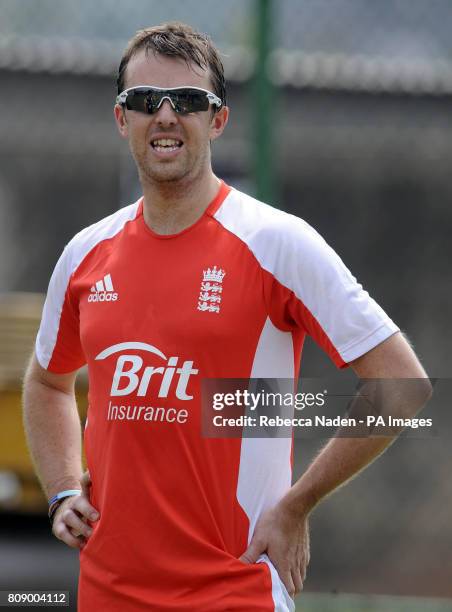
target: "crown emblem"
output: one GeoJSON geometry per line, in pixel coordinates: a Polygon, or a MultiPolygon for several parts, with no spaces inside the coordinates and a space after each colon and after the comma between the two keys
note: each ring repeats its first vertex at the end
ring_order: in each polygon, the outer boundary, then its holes
{"type": "Polygon", "coordinates": [[[226,273],[222,269],[218,269],[215,265],[212,269],[208,267],[208,269],[203,271],[203,280],[206,281],[211,281],[221,283],[226,273]]]}
{"type": "Polygon", "coordinates": [[[201,282],[200,291],[198,301],[197,310],[204,312],[208,312],[219,313],[222,297],[223,288],[221,284],[226,273],[223,269],[215,267],[203,270],[203,279],[201,282]]]}

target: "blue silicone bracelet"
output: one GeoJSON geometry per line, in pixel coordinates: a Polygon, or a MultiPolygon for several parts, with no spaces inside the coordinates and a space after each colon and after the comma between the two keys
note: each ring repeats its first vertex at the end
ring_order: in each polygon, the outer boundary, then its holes
{"type": "Polygon", "coordinates": [[[81,490],[66,490],[58,493],[52,497],[49,501],[49,506],[50,506],[57,501],[58,501],[66,497],[77,495],[81,494],[81,490]]]}

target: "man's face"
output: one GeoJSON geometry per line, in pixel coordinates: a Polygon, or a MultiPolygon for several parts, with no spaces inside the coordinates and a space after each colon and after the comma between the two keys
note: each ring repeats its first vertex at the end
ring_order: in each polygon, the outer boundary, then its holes
{"type": "MultiPolygon", "coordinates": [[[[212,107],[205,111],[182,115],[175,112],[169,100],[164,100],[157,112],[149,115],[115,106],[115,116],[120,134],[129,140],[129,145],[142,181],[154,183],[176,182],[185,179],[194,180],[210,170],[210,142],[221,134],[227,122],[228,109],[224,107],[218,112],[213,113],[212,107]],[[162,139],[178,141],[179,145],[164,147],[155,142],[162,139]]],[[[132,57],[126,69],[125,88],[141,85],[150,85],[162,88],[170,88],[184,86],[193,86],[213,91],[208,72],[193,64],[189,67],[183,59],[151,54],[147,54],[142,50],[132,57]]]]}

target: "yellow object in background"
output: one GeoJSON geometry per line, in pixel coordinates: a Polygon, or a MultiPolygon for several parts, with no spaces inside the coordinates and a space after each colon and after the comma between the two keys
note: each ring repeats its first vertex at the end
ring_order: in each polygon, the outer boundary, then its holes
{"type": "MultiPolygon", "coordinates": [[[[47,502],[40,488],[26,444],[22,418],[21,396],[23,375],[29,358],[32,352],[44,302],[44,295],[29,293],[10,293],[0,295],[0,511],[29,512],[47,512],[47,502]]],[[[84,419],[86,414],[86,376],[82,375],[77,385],[77,399],[81,418],[84,419]]]]}

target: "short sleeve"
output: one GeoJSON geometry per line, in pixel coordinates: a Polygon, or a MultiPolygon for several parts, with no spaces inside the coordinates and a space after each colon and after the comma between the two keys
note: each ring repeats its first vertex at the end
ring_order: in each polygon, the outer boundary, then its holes
{"type": "Polygon", "coordinates": [[[54,270],[50,281],[44,306],[42,318],[36,341],[36,354],[38,361],[43,368],[56,373],[66,373],[77,370],[85,364],[85,359],[81,345],[79,329],[79,311],[77,302],[71,292],[71,281],[73,270],[73,266],[70,246],[66,246],[54,270]]]}
{"type": "Polygon", "coordinates": [[[282,224],[273,236],[274,261],[272,278],[267,290],[270,312],[276,323],[288,329],[301,328],[328,354],[338,367],[345,367],[348,363],[361,356],[385,340],[399,329],[351,273],[337,254],[313,228],[299,218],[288,215],[292,222],[282,224]]]}

